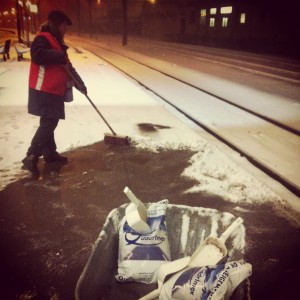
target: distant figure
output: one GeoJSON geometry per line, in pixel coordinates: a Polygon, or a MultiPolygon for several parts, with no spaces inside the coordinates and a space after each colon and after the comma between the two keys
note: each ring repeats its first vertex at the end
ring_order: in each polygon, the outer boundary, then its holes
{"type": "Polygon", "coordinates": [[[87,91],[84,83],[70,62],[67,53],[68,48],[64,43],[64,36],[68,26],[72,25],[71,19],[61,11],[55,10],[49,13],[47,22],[41,27],[41,31],[34,39],[31,46],[31,62],[29,78],[29,88],[28,113],[35,115],[40,117],[40,124],[32,140],[26,156],[22,161],[25,168],[34,174],[39,174],[38,169],[38,163],[39,157],[43,156],[45,162],[48,163],[54,162],[67,163],[67,158],[60,155],[56,150],[57,149],[54,136],[54,132],[60,119],[65,119],[64,101],[71,101],[69,93],[73,84],[80,91],[86,94],[87,91]],[[70,79],[69,72],[76,78],[77,86],[70,79]]]}

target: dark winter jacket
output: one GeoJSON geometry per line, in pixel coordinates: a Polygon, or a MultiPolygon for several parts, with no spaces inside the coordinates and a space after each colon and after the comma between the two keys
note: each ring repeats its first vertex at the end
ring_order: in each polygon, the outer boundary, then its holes
{"type": "MultiPolygon", "coordinates": [[[[46,92],[36,89],[30,87],[29,91],[28,112],[31,114],[44,117],[58,119],[65,119],[64,102],[64,95],[59,95],[60,93],[48,91],[46,92]]],[[[62,51],[57,51],[57,49],[53,49],[53,47],[49,41],[46,37],[42,35],[38,35],[34,40],[31,46],[31,54],[32,64],[46,66],[51,66],[55,68],[61,68],[62,65],[66,65],[68,61],[67,52],[67,45],[60,44],[62,51]]],[[[84,88],[84,83],[70,63],[69,68],[72,73],[82,85],[84,88]]],[[[46,80],[55,82],[56,77],[50,76],[46,80]]],[[[61,90],[61,87],[56,88],[61,90]]]]}

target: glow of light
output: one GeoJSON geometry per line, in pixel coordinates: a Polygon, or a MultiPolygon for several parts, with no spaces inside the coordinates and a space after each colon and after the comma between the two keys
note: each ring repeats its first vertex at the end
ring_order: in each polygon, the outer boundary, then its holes
{"type": "Polygon", "coordinates": [[[31,5],[30,6],[30,12],[33,13],[38,13],[38,9],[37,5],[33,4],[31,5]]]}
{"type": "Polygon", "coordinates": [[[200,24],[202,24],[202,25],[206,23],[206,9],[201,9],[200,12],[200,24]]]}
{"type": "Polygon", "coordinates": [[[148,0],[148,2],[152,3],[150,4],[155,4],[156,2],[156,0],[148,0]]]}
{"type": "Polygon", "coordinates": [[[211,15],[215,15],[217,12],[217,8],[212,8],[211,7],[210,12],[211,15]]]}
{"type": "Polygon", "coordinates": [[[229,6],[225,7],[221,7],[221,14],[231,14],[232,12],[232,6],[229,6]]]}
{"type": "Polygon", "coordinates": [[[228,25],[228,18],[227,17],[223,17],[222,20],[222,27],[227,27],[228,25]]]}
{"type": "Polygon", "coordinates": [[[97,0],[97,4],[100,5],[101,4],[101,0],[97,0]]]}
{"type": "Polygon", "coordinates": [[[246,14],[245,13],[241,13],[240,16],[240,23],[242,24],[246,23],[246,14]]]}

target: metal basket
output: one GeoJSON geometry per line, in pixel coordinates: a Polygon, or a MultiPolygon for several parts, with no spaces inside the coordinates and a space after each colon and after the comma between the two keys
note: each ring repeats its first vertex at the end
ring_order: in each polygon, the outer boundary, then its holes
{"type": "MultiPolygon", "coordinates": [[[[150,285],[141,283],[131,282],[120,283],[116,281],[114,276],[117,274],[118,262],[118,237],[119,225],[125,214],[125,209],[127,205],[123,205],[110,212],[102,229],[96,241],[91,254],[85,267],[77,283],[75,294],[76,300],[108,300],[112,299],[135,300],[155,289],[158,285],[150,285]]],[[[227,226],[228,219],[235,218],[232,214],[225,212],[220,212],[214,209],[167,204],[166,222],[172,260],[191,255],[202,241],[208,236],[212,235],[219,236],[227,226]]],[[[226,243],[228,251],[227,261],[239,260],[243,258],[245,243],[245,229],[242,224],[237,230],[241,233],[229,238],[226,243]]],[[[249,280],[245,280],[236,290],[235,293],[231,296],[231,300],[242,300],[249,299],[249,280]]]]}

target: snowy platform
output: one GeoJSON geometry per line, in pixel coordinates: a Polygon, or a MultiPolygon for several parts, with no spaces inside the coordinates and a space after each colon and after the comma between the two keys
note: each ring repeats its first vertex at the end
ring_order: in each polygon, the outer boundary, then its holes
{"type": "MultiPolygon", "coordinates": [[[[156,285],[149,285],[140,283],[130,282],[120,283],[116,281],[114,277],[117,273],[118,255],[118,230],[119,224],[125,213],[125,209],[127,205],[123,205],[110,212],[95,244],[93,250],[77,284],[75,294],[77,300],[110,299],[137,299],[156,288],[156,285]]],[[[232,214],[225,212],[220,212],[214,209],[169,204],[167,209],[166,220],[172,260],[191,255],[200,243],[208,236],[219,237],[224,230],[230,225],[235,218],[232,214]]],[[[242,224],[226,242],[228,253],[227,261],[241,260],[243,257],[245,246],[245,228],[242,224]]],[[[231,299],[247,299],[245,291],[249,288],[245,282],[236,289],[231,299]]]]}

